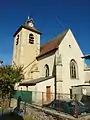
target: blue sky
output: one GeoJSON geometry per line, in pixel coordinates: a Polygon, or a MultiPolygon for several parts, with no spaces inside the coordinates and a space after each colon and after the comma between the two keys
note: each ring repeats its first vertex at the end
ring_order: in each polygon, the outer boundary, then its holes
{"type": "Polygon", "coordinates": [[[13,34],[20,25],[24,23],[27,18],[28,15],[32,17],[35,23],[36,28],[38,28],[42,33],[41,40],[41,44],[43,44],[54,37],[61,33],[64,30],[68,28],[70,28],[75,36],[76,39],[80,47],[84,54],[90,54],[90,0],[11,0],[5,1],[7,0],[1,0],[0,3],[0,45],[0,60],[1,58],[4,62],[4,64],[11,64],[13,49],[13,34]]]}

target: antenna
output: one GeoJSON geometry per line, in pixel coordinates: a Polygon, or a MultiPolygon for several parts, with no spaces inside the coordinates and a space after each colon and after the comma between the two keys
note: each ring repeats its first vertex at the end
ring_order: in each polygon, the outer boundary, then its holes
{"type": "Polygon", "coordinates": [[[60,21],[59,17],[57,15],[56,19],[60,26],[64,29],[65,29],[65,28],[64,24],[60,21]]]}

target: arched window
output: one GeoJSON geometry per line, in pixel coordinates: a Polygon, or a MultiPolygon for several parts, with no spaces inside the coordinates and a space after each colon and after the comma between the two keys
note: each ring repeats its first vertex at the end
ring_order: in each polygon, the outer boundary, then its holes
{"type": "Polygon", "coordinates": [[[49,67],[46,63],[45,68],[45,77],[48,77],[49,75],[49,67]]]}
{"type": "Polygon", "coordinates": [[[70,62],[70,75],[71,79],[77,79],[78,77],[78,67],[76,62],[73,58],[70,62]]]}
{"type": "Polygon", "coordinates": [[[34,44],[34,36],[31,32],[31,34],[29,34],[29,42],[30,44],[34,44]]]}

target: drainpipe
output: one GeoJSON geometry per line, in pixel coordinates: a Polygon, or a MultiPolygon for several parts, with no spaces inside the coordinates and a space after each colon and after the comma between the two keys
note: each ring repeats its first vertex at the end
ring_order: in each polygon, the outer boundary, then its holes
{"type": "Polygon", "coordinates": [[[55,66],[55,76],[54,74],[55,80],[55,101],[56,99],[56,93],[57,95],[56,87],[57,89],[56,82],[56,64],[55,66]]]}
{"type": "Polygon", "coordinates": [[[54,81],[55,93],[54,99],[56,100],[56,92],[57,94],[56,87],[56,57],[55,55],[54,64],[54,72],[53,77],[54,75],[54,81]]]}

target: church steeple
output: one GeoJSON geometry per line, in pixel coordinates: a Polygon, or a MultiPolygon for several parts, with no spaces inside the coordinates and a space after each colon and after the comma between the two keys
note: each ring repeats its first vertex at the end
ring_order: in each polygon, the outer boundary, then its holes
{"type": "Polygon", "coordinates": [[[33,19],[28,16],[28,18],[25,22],[25,25],[29,27],[34,27],[34,23],[33,19]]]}
{"type": "Polygon", "coordinates": [[[26,66],[32,62],[32,61],[36,59],[36,58],[40,53],[40,38],[41,32],[35,28],[34,22],[33,19],[28,16],[27,20],[25,21],[23,25],[22,24],[14,34],[13,37],[14,35],[14,47],[13,58],[13,62],[17,63],[15,64],[18,65],[22,65],[26,66]]]}
{"type": "Polygon", "coordinates": [[[22,24],[16,32],[15,32],[13,36],[15,37],[19,32],[22,28],[24,28],[33,32],[37,33],[41,35],[41,32],[38,30],[36,28],[34,24],[34,23],[33,19],[28,16],[28,18],[23,25],[22,24]]]}

